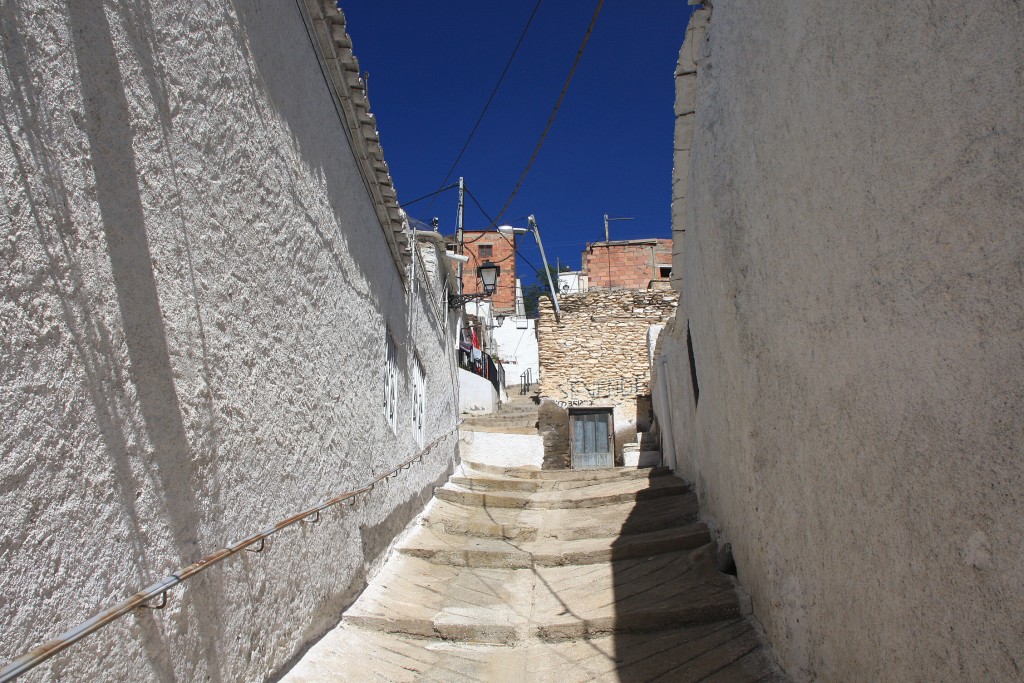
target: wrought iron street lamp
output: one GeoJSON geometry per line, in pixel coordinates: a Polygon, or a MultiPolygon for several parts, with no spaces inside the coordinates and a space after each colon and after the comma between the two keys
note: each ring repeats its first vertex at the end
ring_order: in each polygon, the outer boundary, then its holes
{"type": "Polygon", "coordinates": [[[500,272],[500,267],[488,260],[482,264],[477,268],[477,275],[482,284],[483,292],[472,294],[449,295],[448,303],[449,309],[457,309],[467,302],[480,300],[491,296],[495,293],[500,272]]]}

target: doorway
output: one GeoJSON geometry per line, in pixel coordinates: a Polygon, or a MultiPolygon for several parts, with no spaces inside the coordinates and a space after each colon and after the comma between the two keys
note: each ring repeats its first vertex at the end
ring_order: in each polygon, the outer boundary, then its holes
{"type": "Polygon", "coordinates": [[[569,408],[570,444],[571,469],[590,469],[614,466],[614,443],[613,414],[611,408],[569,408]]]}

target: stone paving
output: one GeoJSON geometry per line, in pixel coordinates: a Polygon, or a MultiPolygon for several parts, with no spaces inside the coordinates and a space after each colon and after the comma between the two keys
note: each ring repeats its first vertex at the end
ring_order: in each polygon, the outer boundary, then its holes
{"type": "Polygon", "coordinates": [[[286,683],[346,681],[784,681],[750,623],[743,617],[732,577],[716,572],[708,528],[697,519],[697,499],[688,485],[663,468],[560,471],[499,467],[464,462],[374,580],[345,614],[341,624],[328,634],[282,679],[286,683]]]}

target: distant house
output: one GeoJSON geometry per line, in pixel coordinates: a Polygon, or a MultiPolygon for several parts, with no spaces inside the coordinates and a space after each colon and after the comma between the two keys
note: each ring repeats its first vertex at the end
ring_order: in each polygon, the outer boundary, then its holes
{"type": "MultiPolygon", "coordinates": [[[[516,286],[517,278],[515,258],[515,234],[494,231],[468,231],[463,232],[462,253],[470,259],[463,267],[463,292],[469,294],[481,292],[481,285],[476,274],[478,267],[489,260],[501,268],[497,290],[491,299],[495,314],[514,314],[516,309],[516,286]]],[[[448,239],[454,243],[453,238],[448,239]]]]}
{"type": "Polygon", "coordinates": [[[672,271],[672,239],[653,238],[649,239],[617,240],[589,243],[582,254],[582,270],[591,288],[606,289],[624,288],[631,289],[667,288],[672,271]]]}

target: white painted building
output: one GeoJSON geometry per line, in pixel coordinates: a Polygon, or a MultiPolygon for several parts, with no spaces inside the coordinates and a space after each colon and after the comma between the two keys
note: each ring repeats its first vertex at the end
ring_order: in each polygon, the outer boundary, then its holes
{"type": "Polygon", "coordinates": [[[559,295],[568,294],[583,293],[588,290],[588,277],[586,273],[582,271],[567,271],[558,273],[558,283],[559,295]]]}
{"type": "Polygon", "coordinates": [[[401,530],[454,467],[459,386],[453,353],[456,326],[443,295],[448,263],[428,241],[412,252],[341,15],[331,2],[302,0],[298,3],[205,1],[111,3],[11,1],[0,16],[0,109],[6,134],[0,146],[0,191],[4,204],[0,258],[5,283],[0,302],[0,403],[5,425],[0,441],[0,666],[173,572],[337,494],[358,489],[422,452],[422,462],[360,497],[356,507],[334,507],[274,535],[258,553],[239,552],[168,592],[164,610],[137,609],[40,666],[32,680],[229,681],[270,679],[338,619],[401,530]]]}
{"type": "Polygon", "coordinates": [[[526,376],[531,383],[537,383],[539,374],[538,347],[535,320],[522,316],[507,316],[502,321],[500,326],[496,326],[492,333],[496,349],[505,369],[506,384],[513,393],[526,376]]]}

